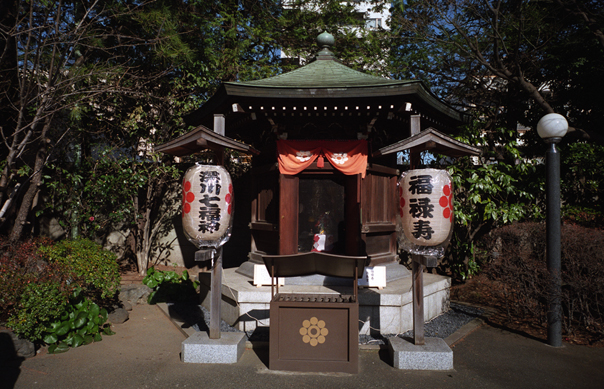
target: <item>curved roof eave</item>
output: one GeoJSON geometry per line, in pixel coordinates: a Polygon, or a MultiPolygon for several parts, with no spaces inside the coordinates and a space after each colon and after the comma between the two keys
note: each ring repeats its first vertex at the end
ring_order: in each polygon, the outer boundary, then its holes
{"type": "Polygon", "coordinates": [[[435,110],[455,121],[464,122],[464,114],[456,110],[439,99],[429,91],[421,81],[403,81],[385,80],[390,81],[381,85],[341,86],[304,87],[296,86],[279,86],[257,85],[252,82],[229,82],[223,83],[215,94],[197,110],[186,116],[185,121],[192,125],[198,125],[218,111],[230,110],[230,105],[242,99],[264,99],[268,100],[287,99],[358,99],[382,97],[415,97],[431,107],[435,110]]]}
{"type": "Polygon", "coordinates": [[[315,61],[292,71],[263,79],[241,82],[225,82],[211,98],[197,110],[186,116],[185,120],[188,124],[197,125],[207,121],[215,113],[227,113],[231,111],[231,104],[242,103],[248,99],[360,99],[369,99],[379,97],[392,98],[399,97],[392,103],[402,104],[405,97],[409,96],[413,103],[426,106],[432,111],[444,116],[450,120],[462,123],[465,115],[440,100],[419,80],[393,80],[364,73],[348,67],[339,62],[328,48],[333,45],[333,36],[325,33],[318,37],[318,42],[324,48],[318,53],[315,61]]]}

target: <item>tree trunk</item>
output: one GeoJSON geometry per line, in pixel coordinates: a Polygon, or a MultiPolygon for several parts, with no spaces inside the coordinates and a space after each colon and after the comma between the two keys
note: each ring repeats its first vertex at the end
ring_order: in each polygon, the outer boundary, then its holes
{"type": "Polygon", "coordinates": [[[43,144],[37,152],[35,162],[34,171],[31,177],[29,186],[23,198],[8,239],[12,242],[16,242],[22,237],[25,224],[26,224],[34,200],[42,180],[42,170],[44,166],[47,152],[46,146],[43,144]]]}
{"type": "MultiPolygon", "coordinates": [[[[14,96],[18,95],[19,76],[16,43],[15,37],[11,36],[4,36],[0,41],[0,68],[3,72],[0,76],[0,90],[2,90],[0,97],[0,133],[6,138],[5,130],[10,133],[14,126],[13,120],[13,106],[14,96]]],[[[14,26],[17,19],[17,0],[4,0],[0,2],[0,25],[5,26],[14,26]]],[[[0,177],[0,204],[4,204],[5,197],[8,198],[8,186],[11,179],[12,164],[6,163],[0,177]]],[[[7,156],[7,161],[11,160],[7,156]]]]}
{"type": "Polygon", "coordinates": [[[137,250],[136,256],[137,260],[137,267],[139,274],[139,275],[144,276],[148,273],[147,272],[149,260],[148,254],[143,250],[137,250]]]}
{"type": "Polygon", "coordinates": [[[145,217],[140,220],[138,224],[138,229],[137,234],[139,241],[137,244],[137,264],[140,275],[146,275],[149,263],[151,247],[150,226],[150,211],[148,208],[145,213],[145,217]]]}

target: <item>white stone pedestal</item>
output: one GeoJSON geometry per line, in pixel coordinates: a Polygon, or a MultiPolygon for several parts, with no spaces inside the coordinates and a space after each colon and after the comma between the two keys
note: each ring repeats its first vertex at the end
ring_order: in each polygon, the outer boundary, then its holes
{"type": "MultiPolygon", "coordinates": [[[[389,281],[384,289],[370,288],[361,288],[359,292],[359,334],[401,334],[413,328],[412,293],[412,280],[410,276],[393,281],[389,281]]],[[[271,295],[271,286],[255,287],[251,278],[238,273],[233,269],[225,269],[223,274],[221,312],[223,321],[242,331],[252,331],[258,326],[269,326],[269,311],[271,295]]],[[[449,298],[450,278],[432,274],[424,273],[424,319],[428,321],[448,310],[449,298]]],[[[279,288],[281,293],[346,294],[353,294],[352,287],[343,286],[295,285],[288,285],[286,280],[286,285],[279,288]]],[[[210,295],[210,273],[200,273],[199,278],[203,306],[209,309],[210,295]]]]}
{"type": "Polygon", "coordinates": [[[442,338],[425,338],[425,345],[416,345],[409,341],[396,337],[388,338],[389,342],[388,346],[393,362],[393,367],[405,370],[453,370],[453,352],[442,338]]]}
{"type": "Polygon", "coordinates": [[[237,363],[245,350],[246,338],[244,333],[236,332],[221,332],[221,339],[210,339],[208,335],[205,331],[193,333],[189,338],[182,342],[181,349],[181,358],[183,362],[188,363],[228,364],[237,363]]]}

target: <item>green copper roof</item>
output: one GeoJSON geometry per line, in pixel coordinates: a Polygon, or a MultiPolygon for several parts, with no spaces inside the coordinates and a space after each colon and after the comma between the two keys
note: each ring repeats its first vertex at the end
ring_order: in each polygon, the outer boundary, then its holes
{"type": "Polygon", "coordinates": [[[319,59],[307,65],[293,71],[276,76],[259,80],[236,83],[240,85],[246,85],[259,87],[284,88],[336,88],[367,87],[391,85],[407,83],[411,81],[400,81],[388,79],[367,74],[352,69],[338,62],[333,57],[330,59],[319,59]]]}
{"type": "Polygon", "coordinates": [[[340,63],[329,48],[333,45],[334,39],[330,34],[324,33],[319,36],[318,42],[322,47],[316,57],[315,61],[295,70],[272,77],[263,79],[243,82],[224,82],[210,99],[199,108],[184,117],[186,124],[212,126],[214,114],[226,114],[246,112],[250,113],[255,109],[262,110],[264,105],[272,110],[278,105],[286,111],[286,106],[294,110],[297,105],[314,104],[333,105],[337,100],[345,104],[357,105],[378,110],[386,107],[393,112],[420,113],[437,122],[448,123],[447,127],[454,127],[465,120],[464,114],[447,105],[437,97],[419,80],[394,80],[367,74],[350,68],[340,63]],[[235,105],[240,105],[243,109],[235,111],[231,108],[235,105]],[[413,107],[413,112],[406,108],[411,103],[413,107]]]}
{"type": "Polygon", "coordinates": [[[328,48],[333,45],[334,37],[327,33],[322,33],[317,40],[324,48],[318,53],[316,61],[300,68],[289,72],[265,79],[244,82],[230,83],[225,84],[233,84],[258,87],[283,88],[336,88],[369,87],[391,85],[398,85],[414,81],[404,81],[388,79],[367,74],[352,69],[340,63],[328,48]]]}

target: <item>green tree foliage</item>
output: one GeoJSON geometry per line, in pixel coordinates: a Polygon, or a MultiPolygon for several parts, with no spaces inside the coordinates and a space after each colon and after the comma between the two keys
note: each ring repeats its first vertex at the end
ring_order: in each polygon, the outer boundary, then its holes
{"type": "Polygon", "coordinates": [[[502,126],[512,129],[519,123],[532,127],[544,113],[558,112],[567,116],[575,136],[601,142],[604,138],[593,118],[602,116],[600,110],[588,96],[597,95],[602,86],[601,72],[604,65],[604,45],[600,38],[604,17],[604,6],[598,1],[575,2],[570,0],[542,1],[442,0],[408,0],[402,12],[396,10],[393,16],[393,46],[392,55],[393,73],[398,77],[413,76],[429,82],[438,94],[461,108],[468,109],[484,120],[484,129],[488,137],[490,130],[502,126]]]}
{"type": "Polygon", "coordinates": [[[339,26],[356,26],[359,32],[365,30],[362,20],[349,3],[336,1],[296,1],[285,6],[279,1],[251,1],[175,0],[135,1],[97,0],[56,2],[12,0],[1,5],[8,12],[2,17],[0,31],[5,49],[0,60],[4,67],[0,81],[6,87],[2,97],[2,132],[7,151],[1,154],[0,203],[10,200],[1,219],[3,228],[15,240],[35,231],[39,217],[58,218],[67,235],[88,237],[103,240],[111,229],[121,229],[127,236],[129,249],[142,275],[158,253],[157,240],[177,210],[167,199],[172,199],[181,171],[170,157],[153,153],[153,145],[162,144],[186,131],[182,116],[208,99],[223,81],[248,80],[274,75],[298,65],[281,60],[281,47],[303,48],[294,54],[310,60],[316,36],[330,25],[338,40],[338,49],[347,63],[359,67],[376,62],[382,49],[371,36],[361,42],[350,29],[339,26]]]}
{"type": "MultiPolygon", "coordinates": [[[[294,0],[285,5],[281,22],[281,35],[277,42],[287,56],[296,59],[301,59],[305,62],[309,61],[320,49],[316,43],[317,36],[324,31],[331,33],[335,38],[334,53],[344,64],[358,70],[362,70],[379,75],[387,76],[389,72],[387,61],[383,60],[387,45],[388,31],[384,29],[384,25],[374,28],[368,28],[364,19],[364,14],[355,8],[360,5],[356,2],[350,1],[346,2],[330,0],[326,1],[314,0],[294,0]]],[[[374,0],[365,2],[376,12],[381,12],[384,8],[391,7],[388,2],[374,0]]],[[[284,69],[291,69],[286,65],[284,69]]]]}
{"type": "MultiPolygon", "coordinates": [[[[148,3],[114,1],[54,2],[11,0],[7,17],[3,18],[0,32],[8,50],[2,52],[1,62],[11,65],[2,71],[0,82],[6,87],[2,96],[3,117],[2,132],[4,142],[2,172],[0,179],[0,203],[10,198],[1,220],[10,230],[11,240],[15,241],[23,235],[25,226],[33,225],[30,210],[35,206],[48,162],[60,159],[77,167],[82,153],[89,152],[91,143],[116,139],[117,132],[110,133],[111,128],[121,128],[120,118],[128,115],[129,106],[119,107],[120,98],[127,96],[132,100],[161,89],[163,84],[156,82],[166,69],[142,65],[145,59],[150,61],[153,48],[174,45],[173,35],[157,33],[151,37],[131,33],[130,28],[135,25],[138,16],[148,3]]],[[[167,49],[158,51],[157,57],[165,57],[167,49]]]]}
{"type": "Polygon", "coordinates": [[[538,218],[542,215],[544,171],[541,158],[545,153],[545,145],[533,130],[522,135],[517,130],[520,124],[533,129],[540,117],[549,112],[558,112],[568,117],[570,129],[561,146],[563,178],[563,201],[570,215],[597,215],[600,185],[597,163],[584,163],[588,160],[597,161],[604,134],[595,122],[603,113],[591,97],[599,94],[604,79],[600,76],[604,62],[604,43],[602,32],[604,21],[604,8],[601,2],[564,0],[536,1],[473,0],[410,0],[397,3],[393,9],[390,65],[395,78],[419,78],[428,84],[434,92],[454,106],[472,115],[475,122],[459,134],[459,139],[484,149],[478,165],[462,159],[451,167],[456,187],[456,231],[453,244],[452,265],[461,277],[466,277],[479,268],[473,261],[476,246],[472,242],[495,227],[519,220],[538,218]]]}
{"type": "MultiPolygon", "coordinates": [[[[473,244],[495,227],[515,222],[541,218],[544,213],[542,208],[543,204],[544,168],[537,161],[523,160],[519,150],[516,131],[500,128],[497,132],[497,141],[505,149],[494,152],[485,151],[479,159],[463,157],[447,168],[453,179],[455,206],[455,228],[450,253],[445,262],[455,276],[465,279],[477,273],[480,269],[480,259],[476,259],[478,247],[473,244]],[[503,154],[508,157],[502,160],[496,158],[503,154]]],[[[480,144],[480,132],[474,128],[468,127],[456,138],[470,144],[480,144]]]]}
{"type": "Polygon", "coordinates": [[[604,146],[581,142],[566,145],[562,153],[563,157],[561,164],[561,195],[564,200],[562,208],[564,218],[571,221],[590,226],[603,226],[603,217],[604,179],[604,146]]]}

